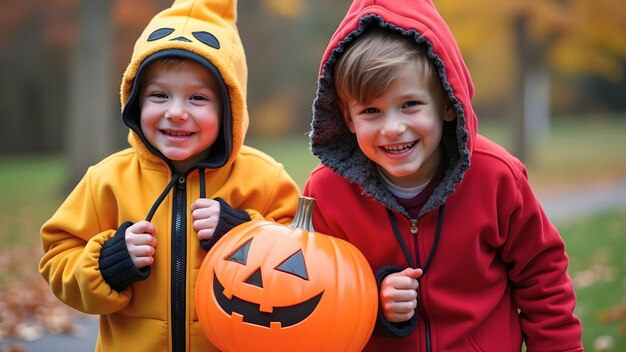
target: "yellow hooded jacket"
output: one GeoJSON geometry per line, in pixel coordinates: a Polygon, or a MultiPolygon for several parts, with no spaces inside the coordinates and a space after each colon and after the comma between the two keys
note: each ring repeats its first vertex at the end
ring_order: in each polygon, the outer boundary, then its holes
{"type": "Polygon", "coordinates": [[[45,253],[39,264],[40,272],[50,285],[55,295],[66,304],[82,312],[101,315],[96,351],[208,351],[215,350],[203,333],[196,314],[194,297],[197,272],[206,253],[192,228],[189,206],[198,197],[219,199],[222,211],[216,230],[216,237],[245,220],[264,218],[286,224],[294,217],[300,190],[280,164],[267,155],[243,144],[248,124],[248,115],[245,101],[247,73],[245,55],[236,25],[236,1],[176,0],[173,5],[155,16],[138,39],[121,85],[122,114],[124,122],[130,129],[128,139],[131,147],[116,153],[89,168],[84,177],[52,217],[42,226],[41,235],[45,253]],[[224,123],[208,158],[183,173],[176,172],[170,161],[148,143],[140,129],[137,79],[143,68],[156,59],[174,56],[196,60],[214,74],[221,85],[224,123]],[[157,245],[153,264],[140,270],[132,265],[124,240],[124,231],[131,224],[146,219],[156,226],[157,245]]]}

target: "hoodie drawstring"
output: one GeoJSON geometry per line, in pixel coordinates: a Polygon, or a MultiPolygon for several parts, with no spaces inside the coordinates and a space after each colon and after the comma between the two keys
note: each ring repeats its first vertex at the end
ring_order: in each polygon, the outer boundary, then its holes
{"type": "MultiPolygon", "coordinates": [[[[167,195],[171,190],[176,182],[182,177],[182,174],[174,173],[172,177],[164,189],[154,203],[151,208],[146,217],[146,221],[150,222],[152,219],[156,211],[167,195]]],[[[205,168],[199,168],[200,192],[200,198],[205,198],[206,193],[205,176],[205,168]]]]}
{"type": "Polygon", "coordinates": [[[169,182],[164,189],[152,206],[147,216],[146,217],[146,221],[150,222],[152,219],[156,211],[176,182],[177,182],[181,175],[177,173],[175,173],[172,177],[169,182]]]}
{"type": "MultiPolygon", "coordinates": [[[[445,203],[440,206],[439,210],[435,235],[431,249],[425,264],[421,268],[425,274],[432,261],[436,251],[441,234],[443,224],[443,220],[445,209],[445,203]]],[[[410,256],[408,248],[405,241],[403,239],[401,234],[396,220],[392,211],[387,209],[388,216],[395,236],[399,244],[410,267],[415,267],[416,264],[411,256],[410,256]]]]}
{"type": "MultiPolygon", "coordinates": [[[[428,268],[431,264],[438,246],[439,241],[442,229],[445,209],[445,203],[440,206],[438,216],[434,240],[429,254],[424,265],[420,267],[425,275],[428,268]]],[[[411,256],[410,255],[406,244],[402,237],[398,227],[397,222],[391,210],[387,209],[387,211],[393,230],[394,234],[403,251],[408,263],[412,268],[416,267],[411,256]]],[[[418,304],[418,308],[421,314],[425,332],[425,343],[426,351],[430,352],[432,349],[430,327],[430,323],[424,309],[419,293],[417,298],[418,304]]],[[[419,255],[417,252],[417,244],[416,246],[416,260],[418,261],[417,265],[419,265],[419,255]]]]}

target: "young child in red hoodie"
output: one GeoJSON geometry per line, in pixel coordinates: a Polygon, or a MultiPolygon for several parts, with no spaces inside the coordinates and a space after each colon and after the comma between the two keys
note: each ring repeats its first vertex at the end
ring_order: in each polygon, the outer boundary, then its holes
{"type": "Polygon", "coordinates": [[[310,136],[312,152],[322,161],[307,181],[304,194],[317,199],[313,223],[317,231],[348,240],[362,251],[376,273],[380,291],[380,308],[376,329],[365,350],[374,351],[520,351],[524,342],[529,351],[582,351],[580,322],[574,314],[575,298],[572,283],[566,272],[568,260],[562,238],[546,216],[530,187],[524,165],[504,149],[477,133],[477,117],[471,105],[474,90],[470,75],[452,34],[430,0],[394,1],[356,0],[333,36],[322,60],[310,136]]]}

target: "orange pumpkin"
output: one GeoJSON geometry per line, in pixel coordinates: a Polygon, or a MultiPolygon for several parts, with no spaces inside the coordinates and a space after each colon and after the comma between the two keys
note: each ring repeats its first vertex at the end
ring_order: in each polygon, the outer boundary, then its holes
{"type": "Polygon", "coordinates": [[[375,323],[377,311],[377,287],[371,268],[362,253],[354,246],[346,241],[313,231],[311,218],[314,198],[301,197],[295,220],[288,226],[262,220],[250,221],[230,230],[207,254],[198,273],[196,292],[196,309],[204,332],[210,341],[224,351],[360,351],[369,339],[375,323]]]}

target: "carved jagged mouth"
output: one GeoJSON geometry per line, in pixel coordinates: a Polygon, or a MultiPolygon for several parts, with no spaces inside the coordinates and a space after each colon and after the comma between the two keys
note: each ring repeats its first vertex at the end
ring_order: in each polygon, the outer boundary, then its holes
{"type": "Polygon", "coordinates": [[[236,313],[242,316],[244,322],[261,326],[270,327],[270,323],[275,322],[279,322],[282,328],[294,325],[306,319],[315,309],[322,298],[323,292],[301,303],[292,306],[278,307],[275,306],[272,313],[264,312],[259,311],[260,305],[255,303],[249,302],[235,296],[229,299],[223,294],[224,288],[214,272],[213,289],[214,295],[220,307],[229,315],[236,313]]]}

